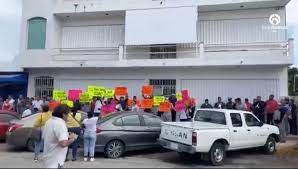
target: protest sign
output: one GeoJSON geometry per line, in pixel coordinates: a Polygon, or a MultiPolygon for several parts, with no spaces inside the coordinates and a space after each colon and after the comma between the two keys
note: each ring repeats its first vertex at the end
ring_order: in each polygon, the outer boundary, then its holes
{"type": "Polygon", "coordinates": [[[151,109],[153,106],[153,100],[151,99],[143,99],[141,105],[142,109],[151,109]]]}
{"type": "Polygon", "coordinates": [[[115,90],[115,95],[117,96],[121,96],[125,97],[127,94],[127,88],[125,87],[116,87],[115,90]]]}
{"type": "Polygon", "coordinates": [[[177,92],[176,95],[177,101],[181,101],[182,99],[182,93],[181,92],[177,92]]]}
{"type": "Polygon", "coordinates": [[[52,111],[59,105],[62,103],[59,101],[50,101],[49,104],[49,110],[52,111]]]}
{"type": "Polygon", "coordinates": [[[170,112],[171,108],[171,104],[167,101],[165,102],[161,102],[159,106],[159,111],[162,112],[170,112]]]}
{"type": "Polygon", "coordinates": [[[185,110],[185,106],[183,102],[181,101],[177,101],[175,105],[175,111],[177,112],[184,111],[185,110]]]}
{"type": "Polygon", "coordinates": [[[70,100],[74,101],[79,100],[80,95],[82,92],[82,90],[69,90],[68,93],[68,100],[70,100]]]}
{"type": "Polygon", "coordinates": [[[181,92],[182,96],[182,100],[185,101],[189,99],[189,97],[188,90],[182,90],[181,92]]]}
{"type": "Polygon", "coordinates": [[[82,103],[87,103],[91,101],[90,97],[88,92],[86,93],[81,93],[79,97],[79,101],[82,103]]]}
{"type": "Polygon", "coordinates": [[[160,103],[165,101],[165,97],[163,96],[154,96],[154,106],[156,106],[160,105],[160,103]]]}
{"type": "Polygon", "coordinates": [[[142,87],[142,92],[141,90],[142,94],[143,95],[147,95],[152,96],[153,94],[153,86],[149,85],[145,85],[143,86],[142,87]]]}
{"type": "Polygon", "coordinates": [[[65,91],[61,90],[54,90],[53,93],[53,100],[59,101],[66,100],[66,98],[67,96],[65,91]]]}
{"type": "Polygon", "coordinates": [[[72,108],[74,104],[73,105],[73,101],[68,100],[65,100],[61,101],[61,104],[64,104],[71,108],[72,108]]]}
{"type": "Polygon", "coordinates": [[[115,90],[110,90],[106,89],[105,95],[106,96],[104,97],[109,99],[110,98],[114,98],[115,90]]]}
{"type": "Polygon", "coordinates": [[[108,104],[110,105],[103,105],[101,109],[101,115],[104,116],[115,111],[115,108],[113,104],[108,104]]]}

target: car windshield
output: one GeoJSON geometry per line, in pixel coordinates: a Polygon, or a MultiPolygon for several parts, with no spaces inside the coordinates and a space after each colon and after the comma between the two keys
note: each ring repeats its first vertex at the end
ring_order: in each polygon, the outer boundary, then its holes
{"type": "Polygon", "coordinates": [[[222,112],[214,111],[201,110],[197,111],[197,112],[195,116],[194,121],[206,122],[211,123],[221,124],[226,125],[226,121],[225,114],[222,112]]]}

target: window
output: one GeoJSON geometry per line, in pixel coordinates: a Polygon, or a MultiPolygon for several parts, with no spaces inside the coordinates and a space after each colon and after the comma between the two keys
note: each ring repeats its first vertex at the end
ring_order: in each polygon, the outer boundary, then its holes
{"type": "Polygon", "coordinates": [[[154,88],[154,95],[169,96],[176,93],[176,80],[165,80],[154,79],[150,80],[150,86],[151,84],[154,88]]]}
{"type": "Polygon", "coordinates": [[[27,44],[28,49],[45,49],[46,33],[46,26],[47,20],[44,18],[36,17],[38,18],[33,18],[29,20],[28,21],[28,44],[27,44]]]}
{"type": "Polygon", "coordinates": [[[116,126],[122,126],[123,125],[122,118],[118,118],[120,119],[115,120],[113,124],[116,126]]]}
{"type": "Polygon", "coordinates": [[[213,111],[209,111],[199,110],[196,114],[195,119],[194,117],[195,121],[206,122],[220,124],[226,125],[226,123],[225,114],[222,112],[213,111]]]}
{"type": "Polygon", "coordinates": [[[123,126],[140,126],[140,120],[138,115],[130,115],[132,116],[128,116],[122,117],[123,126]]]}
{"type": "Polygon", "coordinates": [[[162,120],[157,117],[153,116],[143,115],[146,127],[147,126],[156,127],[160,127],[161,125],[162,120]]]}
{"type": "Polygon", "coordinates": [[[52,93],[54,88],[54,78],[46,76],[41,76],[36,78],[35,79],[35,96],[38,96],[42,98],[51,97],[52,97],[52,93]]]}
{"type": "Polygon", "coordinates": [[[258,126],[259,122],[260,121],[251,114],[246,114],[248,113],[244,114],[245,115],[245,119],[247,126],[258,126]]]}
{"type": "Polygon", "coordinates": [[[242,122],[241,115],[238,113],[232,113],[230,114],[233,127],[242,127],[242,122]]]}
{"type": "Polygon", "coordinates": [[[153,59],[174,59],[176,58],[177,48],[176,50],[176,46],[177,45],[173,46],[167,45],[169,46],[151,46],[150,51],[150,58],[153,59]]]}

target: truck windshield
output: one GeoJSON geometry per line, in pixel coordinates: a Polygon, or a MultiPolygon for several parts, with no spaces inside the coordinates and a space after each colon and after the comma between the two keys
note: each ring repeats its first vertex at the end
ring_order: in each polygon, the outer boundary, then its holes
{"type": "Polygon", "coordinates": [[[195,116],[194,121],[206,122],[211,123],[221,124],[226,125],[226,121],[225,114],[222,112],[214,111],[201,110],[197,111],[197,112],[195,116]]]}

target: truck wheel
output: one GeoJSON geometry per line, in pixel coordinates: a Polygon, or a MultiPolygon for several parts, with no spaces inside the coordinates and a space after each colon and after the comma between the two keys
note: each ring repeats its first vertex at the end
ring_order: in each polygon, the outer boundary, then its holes
{"type": "Polygon", "coordinates": [[[209,157],[211,164],[215,166],[219,166],[224,164],[224,162],[226,155],[225,145],[217,142],[215,142],[211,148],[210,152],[209,153],[209,157]]]}
{"type": "Polygon", "coordinates": [[[270,155],[275,153],[276,151],[276,141],[273,137],[269,136],[264,147],[265,152],[266,154],[270,154],[270,155]]]}
{"type": "Polygon", "coordinates": [[[113,140],[111,141],[106,145],[104,153],[105,155],[105,157],[114,159],[118,158],[124,153],[124,149],[125,149],[124,145],[121,141],[117,140],[113,140]]]}

